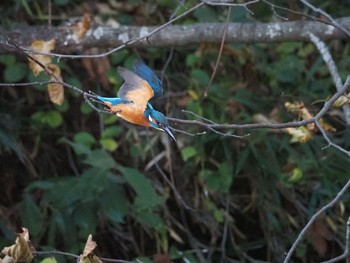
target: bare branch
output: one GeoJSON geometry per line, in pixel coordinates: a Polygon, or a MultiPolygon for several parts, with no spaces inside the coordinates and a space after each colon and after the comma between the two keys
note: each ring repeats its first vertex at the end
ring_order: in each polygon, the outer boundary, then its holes
{"type": "Polygon", "coordinates": [[[321,262],[324,263],[332,263],[337,262],[341,260],[346,259],[346,263],[350,263],[350,215],[347,221],[346,234],[346,242],[345,249],[343,254],[332,259],[325,261],[321,262]]]}
{"type": "Polygon", "coordinates": [[[184,112],[190,113],[197,117],[207,122],[192,120],[186,120],[174,118],[169,118],[167,119],[175,124],[180,124],[200,127],[217,132],[213,130],[247,129],[260,129],[265,128],[274,129],[278,129],[290,127],[299,127],[311,123],[313,123],[321,119],[326,113],[337,99],[347,90],[350,85],[350,74],[346,80],[343,86],[327,101],[325,103],[321,110],[312,118],[300,121],[281,123],[263,123],[241,124],[218,124],[211,121],[203,117],[198,115],[191,112],[186,111],[184,112]]]}
{"type": "Polygon", "coordinates": [[[231,7],[229,7],[228,10],[227,17],[224,25],[222,41],[221,42],[218,56],[215,64],[214,69],[212,73],[208,84],[204,93],[204,97],[207,97],[209,89],[216,74],[217,69],[220,61],[224,45],[227,33],[227,28],[231,12],[231,7]]]}
{"type": "MultiPolygon", "coordinates": [[[[317,37],[317,36],[310,32],[308,32],[310,39],[314,44],[317,48],[322,56],[322,57],[328,68],[332,77],[334,83],[338,91],[341,88],[343,84],[336,65],[325,43],[317,37]]],[[[345,115],[346,124],[349,125],[350,123],[350,106],[346,105],[342,107],[345,115]]]]}
{"type": "Polygon", "coordinates": [[[350,187],[350,180],[348,180],[348,181],[344,186],[338,193],[334,199],[324,206],[317,212],[314,214],[299,234],[297,238],[294,242],[287,255],[284,261],[284,263],[288,263],[293,253],[297,246],[308,230],[318,217],[328,209],[332,207],[339,201],[342,196],[350,187]]]}
{"type": "Polygon", "coordinates": [[[303,4],[307,6],[314,11],[326,17],[333,25],[341,30],[350,37],[350,31],[346,28],[342,27],[333,17],[321,9],[316,7],[313,5],[308,1],[304,0],[300,0],[303,4]]]}
{"type": "MultiPolygon", "coordinates": [[[[34,40],[41,39],[45,40],[56,39],[56,52],[63,54],[55,54],[56,56],[77,58],[84,56],[64,55],[76,52],[81,53],[82,51],[93,47],[108,48],[112,48],[111,50],[100,55],[89,55],[89,57],[105,56],[126,47],[165,47],[197,45],[204,42],[220,44],[222,40],[222,35],[217,34],[223,27],[223,23],[200,23],[192,25],[170,25],[170,23],[166,23],[161,26],[155,27],[150,27],[122,26],[115,28],[104,26],[96,26],[90,29],[85,37],[81,42],[77,43],[71,38],[72,33],[70,28],[61,26],[59,27],[35,26],[16,28],[5,33],[22,47],[29,46],[34,40]]],[[[347,37],[343,32],[331,25],[313,21],[293,21],[291,22],[267,23],[228,23],[227,28],[226,43],[267,43],[287,41],[309,41],[309,36],[304,32],[312,32],[324,41],[326,40],[343,39],[347,37]]],[[[14,49],[8,45],[5,38],[0,37],[0,52],[8,52],[14,49]]],[[[350,29],[350,17],[347,17],[334,20],[343,28],[350,29]]],[[[201,3],[196,6],[186,11],[186,13],[194,10],[200,7],[204,3],[201,3]]],[[[169,21],[173,23],[177,17],[169,21]]]]}

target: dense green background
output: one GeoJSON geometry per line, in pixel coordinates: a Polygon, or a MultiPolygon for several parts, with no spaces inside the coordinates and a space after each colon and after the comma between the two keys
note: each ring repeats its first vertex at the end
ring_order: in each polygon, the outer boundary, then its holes
{"type": "MultiPolygon", "coordinates": [[[[89,107],[78,94],[67,89],[63,105],[58,107],[49,102],[45,85],[32,85],[18,87],[0,86],[0,248],[13,243],[14,233],[21,226],[28,227],[36,250],[57,250],[80,254],[89,233],[98,242],[98,256],[129,260],[139,257],[145,262],[157,254],[167,254],[174,262],[198,262],[206,258],[210,262],[229,262],[228,258],[249,262],[253,259],[279,262],[311,215],[335,196],[349,177],[350,163],[347,156],[331,148],[323,149],[326,143],[320,134],[305,144],[290,143],[291,137],[282,131],[276,133],[266,130],[231,131],[236,134],[250,136],[240,139],[209,133],[197,137],[176,133],[177,143],[172,142],[161,132],[127,124],[114,116],[100,115],[89,107]]],[[[171,53],[171,60],[163,76],[165,95],[153,104],[168,116],[185,119],[194,117],[180,111],[186,109],[219,123],[253,123],[255,114],[277,115],[281,122],[297,119],[284,109],[284,101],[302,100],[312,113],[317,113],[323,103],[335,90],[327,68],[312,43],[289,42],[276,44],[226,44],[213,82],[207,98],[203,98],[218,55],[219,45],[209,44],[172,50],[168,48],[124,49],[98,62],[94,67],[108,61],[110,66],[92,79],[82,60],[62,59],[56,62],[61,69],[64,81],[86,91],[90,90],[103,95],[113,96],[123,82],[116,72],[116,67],[121,65],[131,69],[134,58],[141,58],[159,74],[171,53]]],[[[52,4],[53,23],[58,25],[71,16],[81,16],[88,10],[101,21],[112,19],[122,24],[139,25],[159,25],[167,21],[174,11],[179,15],[196,1],[186,1],[185,6],[176,9],[180,1],[162,0],[151,3],[135,0],[125,1],[118,10],[109,2],[54,0],[52,4]],[[102,6],[111,13],[100,11],[102,6]]],[[[339,242],[345,237],[345,223],[348,212],[349,198],[348,192],[343,200],[320,219],[295,252],[295,262],[313,262],[331,258],[343,252],[339,242]]],[[[13,5],[2,4],[1,25],[14,26],[18,23],[47,24],[47,2],[22,0],[13,5]]],[[[35,79],[30,71],[25,58],[14,54],[1,54],[0,58],[1,82],[15,83],[45,80],[44,74],[35,79]]],[[[237,22],[262,22],[277,19],[267,4],[253,6],[254,18],[243,8],[232,8],[230,20],[237,22]]],[[[202,7],[176,24],[225,21],[228,9],[220,7],[202,7]]],[[[349,46],[347,41],[333,41],[327,43],[344,80],[349,71],[349,46]]],[[[334,118],[342,110],[332,109],[325,119],[338,129],[332,138],[338,145],[348,148],[350,135],[342,120],[334,118]]],[[[350,12],[349,5],[340,6],[332,1],[322,1],[324,9],[337,18],[350,12]]],[[[283,1],[284,6],[313,15],[294,1],[283,1]]],[[[175,126],[194,133],[202,131],[197,127],[175,126]]]]}

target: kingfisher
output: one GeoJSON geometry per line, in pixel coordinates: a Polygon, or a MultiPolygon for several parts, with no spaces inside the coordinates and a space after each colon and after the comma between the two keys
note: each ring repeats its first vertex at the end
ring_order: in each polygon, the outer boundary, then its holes
{"type": "Polygon", "coordinates": [[[122,67],[118,67],[118,72],[124,80],[124,82],[118,92],[116,97],[107,97],[97,96],[96,99],[104,104],[109,112],[113,113],[125,120],[131,123],[143,126],[150,127],[166,132],[175,142],[176,140],[169,128],[169,124],[164,114],[154,109],[150,102],[152,100],[159,97],[163,94],[162,84],[160,80],[150,68],[142,62],[138,60],[134,60],[134,72],[122,67]]]}

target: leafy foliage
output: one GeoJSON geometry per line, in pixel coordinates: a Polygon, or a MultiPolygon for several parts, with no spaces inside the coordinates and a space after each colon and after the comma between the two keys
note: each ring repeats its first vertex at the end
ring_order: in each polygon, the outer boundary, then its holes
{"type": "MultiPolygon", "coordinates": [[[[347,180],[350,167],[347,157],[330,148],[322,150],[326,143],[316,131],[307,143],[291,142],[291,136],[285,132],[273,132],[265,130],[250,131],[250,136],[240,139],[209,133],[195,137],[177,134],[178,144],[169,144],[161,133],[129,125],[114,116],[100,115],[89,107],[75,94],[68,91],[61,106],[51,104],[45,88],[41,84],[27,87],[9,87],[0,89],[0,164],[3,172],[0,181],[5,198],[1,201],[0,236],[0,245],[5,246],[13,237],[10,230],[16,221],[28,227],[37,248],[51,248],[78,254],[88,235],[93,234],[99,245],[100,253],[111,257],[151,262],[150,255],[167,255],[173,261],[200,262],[200,249],[209,250],[212,263],[221,260],[223,245],[227,257],[244,261],[248,256],[267,261],[277,260],[295,238],[297,231],[313,213],[339,191],[340,186],[347,180]]],[[[249,45],[225,44],[221,59],[207,97],[203,98],[220,48],[211,44],[204,44],[194,49],[176,49],[163,77],[164,88],[169,97],[155,101],[155,108],[164,109],[168,116],[193,117],[179,111],[185,109],[218,123],[253,123],[258,114],[269,120],[284,122],[298,118],[283,107],[286,101],[301,100],[311,114],[319,108],[319,100],[326,100],[335,89],[326,67],[311,43],[291,43],[249,45]]],[[[134,59],[139,55],[159,74],[169,54],[169,49],[150,48],[146,50],[123,49],[94,63],[94,59],[53,61],[61,70],[61,75],[66,82],[78,88],[113,96],[123,82],[114,68],[121,65],[130,68],[134,59]]],[[[344,236],[345,223],[343,217],[348,211],[349,193],[346,198],[325,216],[308,236],[308,240],[297,252],[297,258],[309,261],[318,261],[327,256],[335,256],[341,249],[337,243],[338,237],[344,236]],[[319,229],[327,229],[333,237],[329,239],[319,233],[319,229]]],[[[143,1],[127,1],[119,6],[118,22],[126,24],[160,24],[168,19],[177,6],[177,1],[162,0],[154,3],[143,1]]],[[[47,81],[42,73],[35,79],[26,62],[13,55],[0,55],[2,82],[47,81]]],[[[177,23],[185,24],[197,22],[223,22],[226,16],[223,8],[206,6],[177,23]]],[[[347,43],[330,43],[330,48],[344,75],[348,72],[348,55],[349,47],[347,43]]],[[[22,1],[18,13],[26,20],[31,21],[49,7],[44,4],[39,7],[30,1],[22,1]]],[[[338,130],[333,135],[338,145],[349,147],[348,133],[343,124],[329,115],[325,119],[338,130]]],[[[84,7],[83,3],[58,0],[52,2],[59,11],[70,17],[72,7],[77,10],[84,7]]],[[[251,20],[244,8],[237,8],[230,18],[234,22],[246,22],[251,20]]],[[[257,6],[257,18],[268,21],[273,15],[270,11],[257,6]]],[[[96,10],[113,10],[111,0],[94,3],[96,10]]],[[[102,11],[93,15],[102,21],[115,20],[115,14],[106,14],[102,11]]],[[[187,1],[175,11],[180,15],[196,1],[187,1]]],[[[325,5],[331,13],[330,1],[325,1],[325,5]]],[[[232,131],[244,136],[248,131],[232,131]]],[[[13,20],[13,14],[0,19],[13,20]]]]}

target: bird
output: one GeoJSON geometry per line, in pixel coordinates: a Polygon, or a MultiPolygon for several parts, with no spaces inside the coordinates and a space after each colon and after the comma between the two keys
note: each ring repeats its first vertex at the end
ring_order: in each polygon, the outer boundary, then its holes
{"type": "Polygon", "coordinates": [[[104,104],[107,110],[128,122],[147,127],[151,127],[165,132],[175,141],[177,140],[171,131],[167,120],[164,114],[154,109],[150,102],[152,100],[159,97],[163,94],[162,84],[160,80],[152,70],[145,64],[141,61],[135,59],[134,64],[134,72],[123,67],[118,67],[117,70],[120,75],[124,80],[124,82],[117,93],[117,97],[110,97],[96,96],[96,99],[103,104],[104,104]]]}

